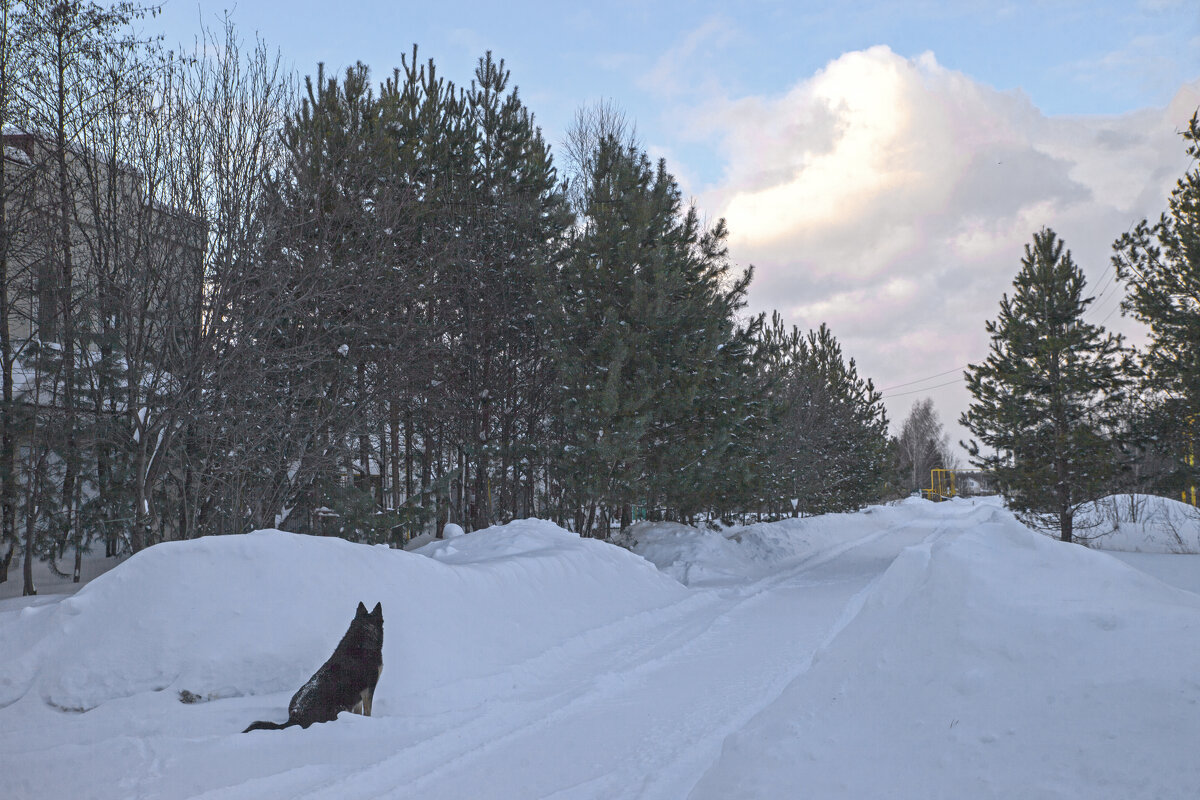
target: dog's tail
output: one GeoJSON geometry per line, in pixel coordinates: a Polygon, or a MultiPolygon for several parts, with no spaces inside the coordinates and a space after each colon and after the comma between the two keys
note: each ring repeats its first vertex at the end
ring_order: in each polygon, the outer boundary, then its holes
{"type": "Polygon", "coordinates": [[[278,723],[267,721],[257,721],[248,726],[242,733],[246,733],[255,730],[278,730],[299,724],[299,723],[290,718],[286,723],[278,723]]]}

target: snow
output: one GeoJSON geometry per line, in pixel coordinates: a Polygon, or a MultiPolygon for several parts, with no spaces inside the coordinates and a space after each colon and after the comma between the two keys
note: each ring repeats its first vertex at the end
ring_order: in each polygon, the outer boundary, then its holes
{"type": "Polygon", "coordinates": [[[33,162],[25,151],[19,147],[4,145],[3,150],[4,159],[20,164],[28,166],[32,166],[33,162]]]}
{"type": "Polygon", "coordinates": [[[1167,586],[1108,557],[1024,531],[995,510],[972,515],[969,529],[904,550],[859,600],[852,620],[813,655],[813,667],[724,745],[722,755],[701,780],[693,796],[720,798],[800,796],[831,797],[1157,797],[1180,796],[1200,785],[1200,768],[1188,743],[1200,728],[1196,705],[1200,698],[1200,597],[1167,586]]]}
{"type": "Polygon", "coordinates": [[[70,596],[0,599],[0,795],[7,797],[406,798],[1183,797],[1200,787],[1200,596],[1170,583],[1195,586],[1196,556],[1121,552],[1135,563],[1028,531],[993,498],[935,504],[916,499],[850,514],[787,520],[715,532],[662,523],[635,526],[630,550],[570,534],[545,521],[529,520],[433,542],[412,553],[274,531],[157,545],[121,563],[70,596]],[[331,653],[360,601],[385,609],[384,664],[371,719],[352,715],[305,729],[239,733],[253,719],[284,719],[289,698],[331,653]]]}
{"type": "Polygon", "coordinates": [[[1200,554],[1200,509],[1173,499],[1139,494],[1121,494],[1110,496],[1083,507],[1078,515],[1085,529],[1082,533],[1090,538],[1087,545],[1097,549],[1134,553],[1179,553],[1200,554]]]}

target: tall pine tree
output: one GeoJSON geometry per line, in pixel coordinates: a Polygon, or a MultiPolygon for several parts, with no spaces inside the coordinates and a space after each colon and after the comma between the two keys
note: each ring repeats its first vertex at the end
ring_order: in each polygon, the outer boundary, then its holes
{"type": "Polygon", "coordinates": [[[762,429],[758,458],[762,493],[758,501],[771,515],[786,507],[784,501],[793,500],[792,513],[815,514],[854,510],[879,497],[885,473],[888,422],[881,394],[870,380],[859,376],[854,359],[845,360],[839,343],[825,324],[804,334],[796,326],[788,330],[776,313],[760,338],[761,385],[770,399],[769,423],[762,429]]]}
{"type": "Polygon", "coordinates": [[[1114,243],[1114,265],[1129,289],[1122,308],[1149,327],[1149,340],[1142,356],[1145,377],[1144,388],[1152,409],[1146,421],[1147,442],[1155,449],[1167,449],[1174,466],[1168,479],[1172,489],[1195,485],[1200,479],[1195,464],[1186,461],[1190,450],[1186,443],[1200,424],[1200,331],[1200,165],[1200,117],[1194,114],[1183,134],[1193,165],[1177,183],[1167,210],[1153,226],[1144,220],[1114,243]]]}
{"type": "Polygon", "coordinates": [[[738,393],[734,387],[743,374],[751,344],[750,329],[736,323],[752,273],[733,275],[727,254],[723,221],[706,231],[695,208],[685,208],[679,187],[662,160],[655,165],[638,147],[605,132],[595,140],[578,178],[579,226],[572,253],[560,272],[558,295],[561,311],[554,326],[561,395],[562,444],[556,464],[566,491],[566,504],[577,511],[581,531],[594,530],[597,510],[618,511],[626,521],[630,504],[656,508],[685,520],[717,500],[708,488],[733,441],[738,393]]]}
{"type": "Polygon", "coordinates": [[[1083,320],[1083,314],[1094,298],[1084,296],[1085,278],[1054,231],[1043,228],[1026,247],[1012,297],[1002,297],[998,319],[985,324],[992,340],[989,355],[983,363],[969,365],[965,375],[973,400],[959,421],[994,452],[986,455],[974,439],[968,447],[973,462],[994,473],[1009,505],[1031,523],[1058,531],[1063,542],[1073,541],[1075,515],[1080,506],[1103,495],[1109,489],[1116,459],[1114,431],[1124,393],[1121,338],[1083,320]]]}

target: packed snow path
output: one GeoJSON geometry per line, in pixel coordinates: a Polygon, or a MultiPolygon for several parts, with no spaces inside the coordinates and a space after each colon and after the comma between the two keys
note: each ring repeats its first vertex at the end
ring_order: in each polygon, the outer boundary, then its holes
{"type": "MultiPolygon", "coordinates": [[[[577,636],[557,650],[496,678],[495,700],[486,703],[483,714],[448,727],[438,718],[427,728],[404,726],[405,746],[366,772],[349,776],[306,796],[336,798],[398,796],[505,798],[528,797],[679,798],[718,755],[723,739],[777,697],[784,687],[807,667],[813,651],[843,623],[854,598],[890,561],[888,552],[899,540],[880,546],[881,533],[873,533],[782,567],[780,573],[733,589],[713,590],[688,597],[673,606],[577,636]],[[497,764],[510,764],[514,768],[498,773],[497,764]]],[[[921,525],[898,534],[911,543],[920,539],[921,525]]],[[[452,697],[460,687],[447,687],[452,697]]]]}
{"type": "Polygon", "coordinates": [[[1026,531],[994,504],[920,502],[855,514],[752,526],[729,538],[669,525],[642,529],[637,549],[662,570],[624,551],[530,521],[435,544],[419,556],[279,533],[153,547],[68,600],[0,603],[0,794],[6,797],[451,798],[1012,797],[1186,797],[1200,782],[1193,746],[1200,729],[1200,596],[1166,586],[1101,554],[1052,543],[1026,531]],[[238,733],[252,719],[283,719],[290,693],[327,657],[359,599],[384,602],[385,664],[372,719],[348,715],[311,729],[238,733]],[[177,701],[184,688],[208,700],[192,706],[177,701]]]}

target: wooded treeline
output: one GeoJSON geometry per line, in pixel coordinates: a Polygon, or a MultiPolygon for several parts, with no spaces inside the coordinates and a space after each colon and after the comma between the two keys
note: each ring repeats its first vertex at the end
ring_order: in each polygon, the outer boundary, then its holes
{"type": "Polygon", "coordinates": [[[457,86],[414,50],[379,84],[364,65],[295,82],[263,42],[246,47],[232,26],[205,34],[186,58],[132,33],[144,10],[132,5],[0,1],[0,119],[6,132],[0,210],[0,348],[3,364],[0,559],[23,552],[27,592],[32,557],[60,557],[104,542],[108,553],[139,549],[160,540],[275,526],[389,544],[452,520],[471,530],[529,515],[553,519],[589,536],[642,517],[688,520],[745,513],[812,513],[858,507],[881,493],[888,439],[881,397],[825,327],[806,333],[743,311],[752,273],[730,263],[723,220],[708,226],[662,162],[651,160],[610,108],[581,110],[561,169],[503,64],[486,53],[468,85],[457,86]]]}

